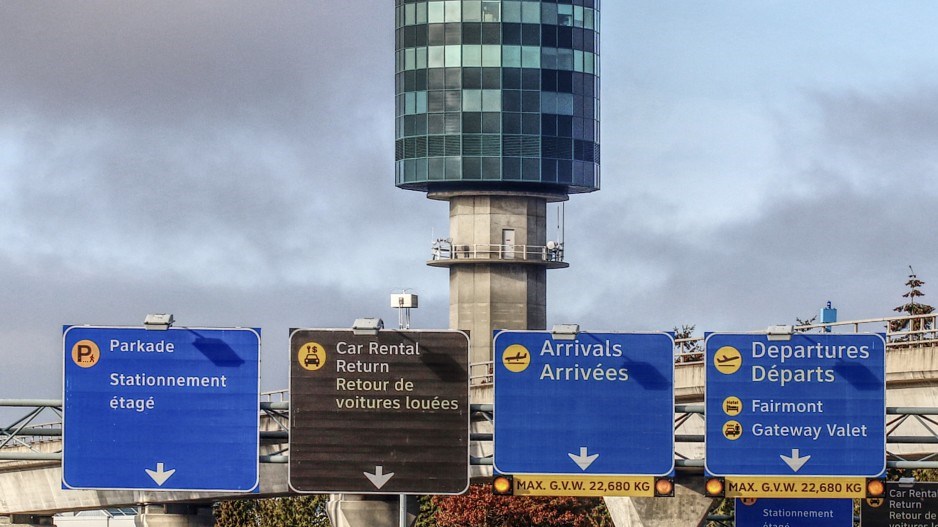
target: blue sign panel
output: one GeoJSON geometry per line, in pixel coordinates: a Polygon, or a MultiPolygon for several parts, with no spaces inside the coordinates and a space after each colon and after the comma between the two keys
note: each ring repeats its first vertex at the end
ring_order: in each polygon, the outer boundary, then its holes
{"type": "Polygon", "coordinates": [[[249,492],[258,484],[259,376],[260,331],[249,329],[208,329],[173,327],[162,331],[139,328],[74,326],[64,329],[63,488],[80,489],[184,490],[249,492]]]}
{"type": "Polygon", "coordinates": [[[706,471],[714,476],[824,476],[877,477],[885,470],[885,339],[879,334],[794,334],[787,340],[769,340],[765,334],[710,334],[706,341],[706,471]]]}
{"type": "Polygon", "coordinates": [[[853,499],[787,499],[775,498],[741,499],[737,498],[735,504],[735,527],[763,527],[767,525],[777,525],[791,527],[853,527],[853,499]]]}
{"type": "Polygon", "coordinates": [[[672,474],[674,465],[674,443],[673,338],[666,334],[579,333],[574,340],[555,339],[550,332],[503,331],[495,336],[494,463],[497,472],[512,474],[577,474],[662,476],[672,474]]]}

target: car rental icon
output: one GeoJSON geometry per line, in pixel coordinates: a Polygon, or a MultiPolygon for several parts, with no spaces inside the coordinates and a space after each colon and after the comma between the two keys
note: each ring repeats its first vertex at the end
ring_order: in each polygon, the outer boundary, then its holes
{"type": "Polygon", "coordinates": [[[320,365],[320,361],[317,352],[317,348],[313,347],[307,347],[307,353],[304,359],[304,366],[311,367],[320,365]]]}

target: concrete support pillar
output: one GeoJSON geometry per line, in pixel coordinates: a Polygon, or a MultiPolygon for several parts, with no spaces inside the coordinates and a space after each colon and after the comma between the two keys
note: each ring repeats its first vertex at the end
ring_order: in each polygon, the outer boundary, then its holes
{"type": "Polygon", "coordinates": [[[701,476],[699,485],[695,483],[690,487],[680,484],[675,484],[675,496],[671,498],[620,498],[608,497],[604,499],[610,514],[616,527],[661,527],[684,526],[692,527],[705,525],[707,513],[714,500],[703,495],[703,479],[701,476]]]}
{"type": "Polygon", "coordinates": [[[137,515],[134,520],[135,527],[212,527],[214,523],[214,518],[211,506],[169,505],[145,505],[137,515]]]}
{"type": "Polygon", "coordinates": [[[332,494],[327,505],[327,514],[333,527],[410,527],[415,521],[418,512],[416,498],[407,496],[407,509],[405,525],[400,525],[400,497],[339,494],[332,494]]]}
{"type": "Polygon", "coordinates": [[[470,363],[477,364],[492,361],[492,338],[494,329],[546,329],[547,269],[568,267],[566,263],[547,259],[543,249],[547,243],[547,202],[565,200],[566,196],[535,194],[436,193],[430,195],[431,199],[447,200],[450,204],[450,235],[454,257],[445,261],[433,261],[430,265],[450,267],[450,328],[468,331],[471,339],[470,363]]]}
{"type": "Polygon", "coordinates": [[[450,316],[450,327],[470,331],[471,349],[470,363],[476,364],[493,360],[492,349],[493,329],[546,329],[546,269],[517,265],[477,265],[472,266],[456,266],[451,269],[450,280],[451,297],[450,316]]]}
{"type": "Polygon", "coordinates": [[[48,527],[54,525],[53,518],[52,516],[31,515],[20,515],[0,516],[0,526],[8,527],[48,527]]]}

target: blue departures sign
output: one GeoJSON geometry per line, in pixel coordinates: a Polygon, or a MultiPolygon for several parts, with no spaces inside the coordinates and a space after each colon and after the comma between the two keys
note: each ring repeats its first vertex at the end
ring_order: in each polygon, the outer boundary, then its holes
{"type": "Polygon", "coordinates": [[[578,333],[575,340],[557,340],[548,332],[504,331],[497,334],[494,343],[495,364],[494,427],[494,469],[505,474],[576,474],[664,476],[672,473],[674,466],[674,444],[673,339],[667,334],[578,333]]]}
{"type": "Polygon", "coordinates": [[[139,328],[74,326],[64,329],[63,488],[80,489],[181,490],[251,492],[258,484],[259,377],[260,330],[246,329],[209,329],[173,327],[163,331],[139,328]]]}
{"type": "Polygon", "coordinates": [[[765,334],[710,334],[706,340],[706,472],[716,476],[826,476],[877,477],[885,470],[885,339],[879,334],[793,334],[789,340],[769,340],[765,334]]]}
{"type": "Polygon", "coordinates": [[[735,527],[757,527],[774,526],[797,527],[853,527],[853,499],[799,499],[759,498],[741,499],[737,498],[735,502],[735,527]]]}

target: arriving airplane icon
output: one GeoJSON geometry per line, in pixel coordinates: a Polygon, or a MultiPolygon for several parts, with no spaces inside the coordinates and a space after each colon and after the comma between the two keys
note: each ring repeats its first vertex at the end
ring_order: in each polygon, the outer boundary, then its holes
{"type": "Polygon", "coordinates": [[[505,357],[504,360],[507,363],[518,363],[522,362],[526,360],[528,356],[525,352],[520,352],[515,355],[511,357],[505,357]]]}

